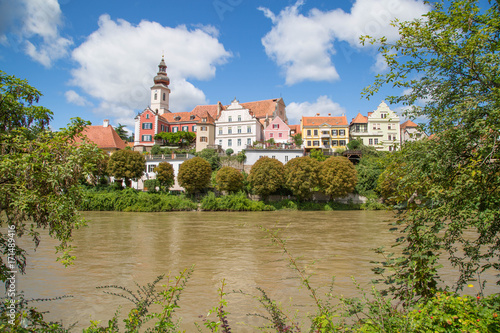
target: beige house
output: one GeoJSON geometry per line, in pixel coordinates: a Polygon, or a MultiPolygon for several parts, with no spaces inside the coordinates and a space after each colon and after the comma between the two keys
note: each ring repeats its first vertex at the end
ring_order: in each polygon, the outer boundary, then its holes
{"type": "Polygon", "coordinates": [[[214,118],[206,111],[205,115],[199,115],[200,119],[196,126],[196,151],[198,152],[210,146],[213,146],[215,139],[215,133],[216,127],[214,118]]]}
{"type": "Polygon", "coordinates": [[[391,151],[396,150],[400,142],[400,120],[398,115],[388,107],[388,106],[383,100],[376,110],[368,113],[368,116],[364,116],[359,113],[351,122],[349,126],[351,139],[358,139],[362,141],[364,145],[375,147],[377,150],[384,151],[391,151]]]}

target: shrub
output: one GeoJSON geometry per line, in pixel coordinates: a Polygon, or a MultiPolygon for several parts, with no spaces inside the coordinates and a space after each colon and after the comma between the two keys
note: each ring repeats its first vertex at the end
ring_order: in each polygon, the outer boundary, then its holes
{"type": "Polygon", "coordinates": [[[156,178],[163,189],[164,191],[168,191],[169,188],[174,184],[175,180],[174,170],[172,165],[170,163],[166,162],[162,162],[153,170],[156,174],[156,178]]]}
{"type": "Polygon", "coordinates": [[[353,192],[357,181],[357,176],[356,171],[352,163],[346,157],[331,157],[322,162],[319,180],[320,180],[320,185],[324,193],[330,196],[331,199],[344,197],[348,194],[353,192]]]}
{"type": "Polygon", "coordinates": [[[297,197],[300,201],[312,198],[313,189],[318,186],[320,163],[316,160],[309,157],[300,157],[290,160],[285,166],[285,186],[292,191],[293,195],[297,197]]]}
{"type": "Polygon", "coordinates": [[[216,179],[217,189],[221,191],[231,192],[229,193],[240,191],[243,187],[243,176],[241,172],[234,168],[226,166],[222,168],[218,171],[216,175],[216,179]]]}
{"type": "Polygon", "coordinates": [[[194,157],[194,158],[187,160],[181,164],[179,168],[178,179],[179,184],[187,191],[185,192],[192,194],[204,189],[209,185],[210,180],[212,172],[211,166],[205,159],[198,157],[194,157]]]}
{"type": "Polygon", "coordinates": [[[284,183],[284,166],[280,161],[266,157],[262,157],[252,166],[248,180],[252,186],[254,192],[259,195],[265,198],[270,194],[278,190],[284,183]]]}

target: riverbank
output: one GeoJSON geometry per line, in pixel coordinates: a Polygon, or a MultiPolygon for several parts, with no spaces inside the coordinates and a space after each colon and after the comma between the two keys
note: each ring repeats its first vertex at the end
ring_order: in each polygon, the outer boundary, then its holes
{"type": "Polygon", "coordinates": [[[356,210],[366,209],[371,210],[387,209],[386,207],[373,201],[369,201],[365,204],[355,203],[344,203],[332,201],[326,202],[299,201],[291,199],[286,199],[278,201],[256,201],[251,199],[243,192],[218,196],[213,192],[209,192],[203,196],[199,197],[189,197],[183,194],[176,195],[165,193],[157,193],[143,192],[132,189],[126,189],[118,191],[98,191],[86,189],[80,206],[80,210],[85,211],[111,211],[144,212],[189,211],[197,210],[204,211],[263,211],[286,210],[311,211],[356,210]]]}

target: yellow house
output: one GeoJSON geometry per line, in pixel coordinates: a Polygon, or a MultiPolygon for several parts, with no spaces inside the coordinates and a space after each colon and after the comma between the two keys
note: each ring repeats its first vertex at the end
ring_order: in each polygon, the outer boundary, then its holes
{"type": "Polygon", "coordinates": [[[309,152],[313,149],[321,149],[325,153],[331,153],[340,148],[345,150],[349,141],[349,127],[346,116],[332,117],[333,116],[323,117],[318,114],[314,117],[302,117],[301,122],[301,129],[304,147],[306,152],[309,152]]]}

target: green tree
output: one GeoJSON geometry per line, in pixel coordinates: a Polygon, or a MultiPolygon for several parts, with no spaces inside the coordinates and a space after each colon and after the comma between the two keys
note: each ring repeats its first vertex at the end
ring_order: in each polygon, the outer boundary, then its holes
{"type": "Polygon", "coordinates": [[[14,269],[24,273],[27,259],[25,250],[20,247],[21,242],[14,240],[23,236],[33,239],[36,248],[40,241],[39,229],[47,229],[50,236],[60,243],[55,247],[64,266],[70,264],[73,258],[70,254],[72,233],[74,229],[84,225],[84,219],[77,213],[82,194],[78,185],[79,180],[93,172],[101,155],[96,145],[83,143],[75,145],[75,138],[80,135],[85,125],[90,123],[75,118],[68,127],[57,132],[47,131],[47,126],[52,118],[52,112],[41,106],[32,105],[39,100],[41,93],[25,81],[0,71],[0,250],[5,256],[0,257],[0,280],[5,282],[14,269]],[[7,255],[15,261],[7,260],[7,255]]]}
{"type": "Polygon", "coordinates": [[[130,179],[137,179],[141,177],[144,173],[146,165],[146,161],[144,157],[141,153],[135,151],[127,150],[119,150],[111,155],[110,159],[108,163],[108,170],[109,174],[113,176],[117,179],[124,179],[127,187],[130,187],[130,179]]]}
{"type": "Polygon", "coordinates": [[[325,194],[329,195],[331,199],[344,197],[353,192],[357,181],[357,173],[352,163],[347,158],[339,156],[331,157],[322,162],[319,177],[320,186],[325,194]]]}
{"type": "Polygon", "coordinates": [[[319,184],[319,177],[320,163],[315,159],[306,156],[304,157],[298,157],[292,159],[285,164],[285,186],[292,191],[294,196],[301,200],[311,199],[313,191],[319,184]]]}
{"type": "Polygon", "coordinates": [[[322,150],[320,149],[312,149],[310,153],[310,157],[317,160],[317,161],[322,162],[326,160],[327,158],[324,154],[322,150]]]}
{"type": "Polygon", "coordinates": [[[162,162],[153,170],[156,174],[156,178],[159,182],[164,191],[168,191],[169,188],[174,184],[175,180],[174,170],[172,165],[170,163],[166,162],[162,162]]]}
{"type": "Polygon", "coordinates": [[[478,274],[488,269],[500,270],[500,253],[499,240],[500,168],[498,146],[500,130],[500,29],[500,5],[497,1],[479,2],[474,0],[433,1],[433,8],[424,18],[409,22],[395,22],[401,38],[393,44],[384,39],[370,41],[382,43],[379,50],[385,58],[389,69],[388,73],[377,77],[374,84],[364,90],[367,97],[387,84],[403,89],[406,93],[386,98],[392,103],[401,103],[409,108],[405,115],[411,119],[423,116],[429,120],[423,129],[434,135],[433,139],[403,145],[400,160],[405,163],[396,189],[406,208],[399,219],[402,233],[398,240],[404,254],[397,266],[398,280],[406,282],[395,289],[399,296],[406,295],[410,283],[414,288],[415,295],[432,296],[439,279],[438,260],[445,253],[450,263],[461,272],[453,285],[459,289],[478,274]]]}
{"type": "Polygon", "coordinates": [[[243,177],[242,173],[238,170],[232,167],[227,166],[221,168],[216,175],[216,182],[218,191],[233,192],[237,192],[243,188],[243,177]]]}
{"type": "Polygon", "coordinates": [[[303,139],[301,133],[298,133],[292,137],[294,142],[295,146],[299,147],[302,146],[303,142],[303,139]]]}
{"type": "Polygon", "coordinates": [[[196,156],[204,159],[209,162],[213,171],[218,170],[220,167],[220,157],[218,153],[215,149],[207,148],[206,148],[196,153],[196,156]]]}
{"type": "Polygon", "coordinates": [[[226,154],[227,156],[231,156],[234,152],[234,150],[230,148],[226,150],[226,154]]]}
{"type": "Polygon", "coordinates": [[[187,160],[180,165],[179,170],[178,176],[177,176],[179,184],[185,189],[187,193],[193,194],[204,189],[209,185],[211,177],[212,171],[210,164],[204,159],[200,157],[194,157],[194,158],[187,160]]]}
{"type": "Polygon", "coordinates": [[[121,139],[125,141],[128,141],[128,135],[126,130],[125,129],[125,125],[123,125],[119,123],[117,127],[114,128],[114,129],[121,139]]]}
{"type": "Polygon", "coordinates": [[[284,166],[280,161],[267,157],[261,157],[252,167],[248,179],[253,189],[254,193],[266,198],[272,193],[281,188],[284,183],[284,166]]]}
{"type": "Polygon", "coordinates": [[[355,167],[357,174],[358,181],[356,187],[356,191],[360,194],[365,196],[369,196],[370,194],[374,194],[377,187],[377,182],[381,174],[384,172],[386,163],[387,163],[384,158],[371,155],[366,155],[361,158],[359,162],[355,167]]]}

